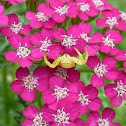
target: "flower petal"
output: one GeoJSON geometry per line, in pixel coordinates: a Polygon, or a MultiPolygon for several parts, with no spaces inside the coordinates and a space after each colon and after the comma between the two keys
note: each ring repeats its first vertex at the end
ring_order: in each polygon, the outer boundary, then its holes
{"type": "Polygon", "coordinates": [[[18,94],[22,93],[25,89],[23,85],[23,81],[20,80],[16,80],[12,82],[10,86],[14,93],[18,94]]]}
{"type": "Polygon", "coordinates": [[[95,73],[91,78],[91,83],[94,87],[99,88],[103,86],[105,81],[104,77],[98,77],[95,73]]]}
{"type": "Polygon", "coordinates": [[[105,95],[110,98],[115,97],[117,95],[117,91],[113,88],[116,88],[116,85],[114,84],[107,84],[104,89],[105,91],[105,95]]]}
{"type": "Polygon", "coordinates": [[[39,112],[35,106],[31,105],[27,107],[26,107],[24,111],[23,110],[23,115],[29,119],[34,119],[34,118],[39,112]]]}
{"type": "Polygon", "coordinates": [[[28,68],[23,68],[21,67],[17,69],[16,74],[17,79],[22,80],[23,78],[28,76],[29,74],[30,76],[30,72],[28,68]]]}
{"type": "Polygon", "coordinates": [[[115,107],[119,107],[122,103],[122,97],[118,96],[116,96],[110,99],[110,103],[115,107]]]}
{"type": "Polygon", "coordinates": [[[104,119],[109,119],[107,120],[111,123],[113,120],[115,116],[115,114],[114,110],[108,107],[104,109],[102,115],[103,120],[104,119]]]}
{"type": "Polygon", "coordinates": [[[21,93],[21,98],[25,101],[29,102],[33,102],[34,101],[36,96],[36,92],[34,90],[30,91],[29,91],[26,89],[25,91],[21,93]]]}
{"type": "Polygon", "coordinates": [[[98,64],[99,62],[100,64],[100,61],[98,57],[96,56],[90,56],[88,59],[87,63],[88,67],[91,67],[89,68],[94,69],[98,64]]]}
{"type": "Polygon", "coordinates": [[[7,60],[11,62],[17,62],[18,61],[17,52],[15,51],[7,51],[5,54],[6,61],[7,60]]]}

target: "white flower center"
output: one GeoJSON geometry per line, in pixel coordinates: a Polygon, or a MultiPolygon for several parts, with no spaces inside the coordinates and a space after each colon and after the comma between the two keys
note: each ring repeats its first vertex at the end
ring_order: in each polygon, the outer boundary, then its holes
{"type": "Polygon", "coordinates": [[[66,80],[68,76],[67,73],[66,69],[61,67],[60,67],[58,68],[57,69],[55,74],[54,72],[54,75],[59,76],[66,80]]]}
{"type": "Polygon", "coordinates": [[[122,81],[121,79],[118,83],[117,81],[117,87],[116,88],[112,88],[117,91],[119,97],[120,95],[122,97],[125,93],[126,95],[126,85],[124,85],[122,81]]]}
{"type": "Polygon", "coordinates": [[[106,24],[108,24],[111,30],[117,23],[118,25],[117,18],[115,17],[106,17],[108,18],[105,23],[106,24]]]}
{"type": "Polygon", "coordinates": [[[105,4],[101,1],[103,0],[92,0],[96,7],[98,7],[103,5],[105,4]]]}
{"type": "Polygon", "coordinates": [[[112,47],[113,50],[114,45],[115,47],[114,40],[115,39],[111,39],[109,34],[106,38],[103,38],[103,42],[105,46],[106,45],[112,47]]]}
{"type": "Polygon", "coordinates": [[[121,12],[120,16],[122,20],[126,22],[126,13],[125,12],[121,12]]]}
{"type": "Polygon", "coordinates": [[[33,122],[32,126],[49,126],[49,124],[43,119],[42,114],[43,113],[40,113],[36,115],[33,121],[33,122]]]}
{"type": "Polygon", "coordinates": [[[42,51],[48,52],[49,51],[48,47],[52,45],[50,38],[49,40],[48,37],[45,37],[47,38],[43,41],[40,41],[42,44],[40,48],[41,52],[42,51]]]}
{"type": "Polygon", "coordinates": [[[67,95],[68,97],[68,92],[69,90],[65,87],[63,88],[56,86],[54,90],[56,92],[53,94],[52,95],[57,97],[57,101],[58,101],[66,97],[67,95]]]}
{"type": "Polygon", "coordinates": [[[80,9],[82,12],[89,11],[90,6],[87,2],[87,4],[83,3],[78,3],[78,5],[80,9]]]}
{"type": "Polygon", "coordinates": [[[11,28],[10,26],[11,31],[15,33],[16,34],[18,34],[21,29],[24,29],[22,27],[22,23],[15,24],[15,21],[14,24],[12,24],[11,28]]]}
{"type": "Polygon", "coordinates": [[[90,36],[89,38],[87,34],[83,33],[81,33],[80,35],[80,39],[81,38],[87,42],[89,42],[90,38],[91,40],[90,36]]]}
{"type": "Polygon", "coordinates": [[[80,101],[82,105],[82,106],[90,104],[88,103],[92,101],[89,101],[88,96],[89,95],[84,95],[81,90],[79,95],[78,93],[78,97],[79,97],[77,101],[80,101]]]}
{"type": "Polygon", "coordinates": [[[30,91],[32,91],[35,87],[36,89],[37,84],[38,86],[37,80],[38,78],[31,77],[30,75],[28,76],[23,78],[24,84],[23,85],[30,91]]]}
{"type": "Polygon", "coordinates": [[[48,16],[41,12],[38,12],[36,15],[38,19],[39,22],[42,22],[40,21],[45,22],[50,20],[48,19],[52,17],[50,16],[48,16]]]}
{"type": "Polygon", "coordinates": [[[63,42],[62,40],[62,45],[67,47],[71,47],[72,45],[76,45],[76,43],[77,39],[73,39],[72,34],[71,36],[63,35],[62,35],[64,38],[63,42]]]}
{"type": "Polygon", "coordinates": [[[103,75],[107,72],[108,72],[106,69],[107,66],[101,63],[101,64],[98,63],[96,67],[94,69],[95,74],[99,77],[103,77],[103,75]]]}
{"type": "Polygon", "coordinates": [[[65,5],[62,7],[59,6],[58,8],[55,8],[55,12],[60,14],[60,16],[61,16],[68,13],[68,9],[71,7],[69,7],[65,5]]]}
{"type": "Polygon", "coordinates": [[[57,115],[54,115],[53,113],[54,119],[54,120],[57,124],[58,122],[58,126],[61,124],[62,124],[64,125],[62,126],[66,126],[63,124],[70,124],[69,123],[69,113],[65,113],[64,108],[61,109],[63,110],[58,109],[57,111],[57,115]]]}
{"type": "Polygon", "coordinates": [[[23,46],[19,45],[19,48],[17,50],[17,56],[20,58],[24,58],[28,57],[31,53],[31,52],[32,51],[27,48],[23,46]]]}
{"type": "Polygon", "coordinates": [[[98,121],[98,126],[109,126],[109,121],[106,119],[98,119],[97,123],[98,121]]]}

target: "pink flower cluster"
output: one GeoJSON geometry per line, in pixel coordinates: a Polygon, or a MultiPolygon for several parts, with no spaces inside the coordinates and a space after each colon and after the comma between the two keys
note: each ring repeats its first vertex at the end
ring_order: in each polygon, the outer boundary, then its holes
{"type": "MultiPolygon", "coordinates": [[[[36,101],[36,94],[41,93],[41,98],[45,103],[38,109],[36,106],[30,105],[24,109],[23,114],[26,118],[21,124],[21,126],[120,126],[122,125],[113,121],[115,114],[114,110],[108,107],[104,108],[102,115],[98,114],[101,108],[102,102],[99,96],[99,88],[103,88],[105,94],[110,100],[111,105],[118,108],[122,103],[123,99],[126,100],[126,51],[118,49],[118,45],[123,42],[123,37],[122,32],[126,31],[126,12],[123,12],[107,3],[107,0],[46,0],[46,3],[40,3],[37,8],[37,12],[27,11],[25,15],[29,22],[28,24],[22,24],[17,14],[4,14],[4,6],[0,4],[0,33],[5,36],[13,49],[5,52],[5,59],[13,63],[17,62],[20,66],[16,72],[16,80],[11,83],[11,88],[15,94],[20,94],[21,99],[31,104],[36,101]],[[76,47],[80,53],[84,53],[84,48],[86,48],[89,56],[88,60],[86,64],[86,68],[93,73],[90,79],[90,83],[85,83],[80,80],[81,74],[74,68],[65,69],[65,68],[58,66],[56,68],[52,69],[47,66],[43,67],[43,58],[45,53],[50,62],[52,62],[59,57],[65,54],[69,54],[70,56],[77,57],[75,49],[76,47]],[[96,18],[96,27],[103,27],[103,32],[93,31],[90,22],[96,18]],[[85,114],[89,114],[86,123],[79,117],[85,114]],[[29,68],[35,64],[38,65],[32,72],[29,68]],[[97,18],[97,17],[101,11],[103,18],[97,18]]],[[[12,4],[16,4],[20,2],[24,2],[27,0],[7,0],[12,4]]]]}

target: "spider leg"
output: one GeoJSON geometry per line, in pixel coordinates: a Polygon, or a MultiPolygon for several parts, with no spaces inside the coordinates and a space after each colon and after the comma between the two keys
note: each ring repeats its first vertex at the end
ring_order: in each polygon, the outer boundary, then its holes
{"type": "Polygon", "coordinates": [[[88,59],[88,53],[86,48],[85,47],[85,52],[86,54],[85,59],[84,59],[82,54],[77,50],[79,49],[74,48],[77,53],[79,57],[78,58],[74,57],[71,57],[73,61],[77,64],[81,65],[86,63],[88,59]]]}
{"type": "Polygon", "coordinates": [[[45,53],[44,56],[44,61],[50,68],[54,68],[60,63],[60,59],[59,58],[55,59],[53,63],[50,63],[47,58],[45,53]]]}

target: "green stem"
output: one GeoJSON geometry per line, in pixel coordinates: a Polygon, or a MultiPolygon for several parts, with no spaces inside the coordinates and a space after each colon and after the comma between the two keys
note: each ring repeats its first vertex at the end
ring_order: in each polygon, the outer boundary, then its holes
{"type": "Polygon", "coordinates": [[[76,69],[80,72],[94,72],[94,70],[86,67],[83,68],[81,67],[76,69]]]}
{"type": "Polygon", "coordinates": [[[40,108],[42,107],[42,99],[41,95],[42,95],[39,91],[38,94],[37,101],[40,108]]]}
{"type": "Polygon", "coordinates": [[[5,121],[5,125],[8,126],[9,122],[9,112],[8,99],[8,89],[7,76],[7,67],[4,67],[2,70],[2,79],[3,93],[4,97],[3,98],[4,103],[4,107],[5,121]]]}

